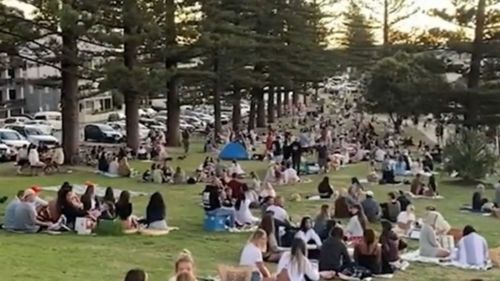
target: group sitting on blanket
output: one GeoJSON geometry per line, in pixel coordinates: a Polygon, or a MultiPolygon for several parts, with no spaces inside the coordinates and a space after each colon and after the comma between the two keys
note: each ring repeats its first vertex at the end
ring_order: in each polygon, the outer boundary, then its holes
{"type": "Polygon", "coordinates": [[[17,173],[21,174],[24,168],[30,168],[33,172],[33,169],[39,169],[44,173],[52,170],[60,172],[60,168],[64,163],[64,152],[60,144],[56,144],[52,149],[44,145],[37,146],[33,144],[28,145],[30,146],[25,145],[19,149],[16,157],[17,173]]]}
{"type": "Polygon", "coordinates": [[[175,167],[175,171],[169,166],[168,161],[164,161],[163,165],[155,163],[152,164],[150,169],[145,171],[142,176],[142,181],[148,183],[153,183],[160,184],[164,183],[179,184],[183,184],[187,183],[187,179],[185,173],[180,166],[175,167]]]}
{"type": "Polygon", "coordinates": [[[500,217],[500,183],[494,184],[495,190],[495,196],[493,200],[489,200],[485,195],[485,186],[482,184],[478,184],[475,191],[472,196],[471,205],[463,205],[460,209],[464,211],[469,211],[477,213],[481,213],[490,214],[498,218],[500,217]]]}
{"type": "Polygon", "coordinates": [[[113,154],[110,154],[105,151],[100,152],[98,159],[97,168],[98,172],[111,177],[132,177],[132,170],[128,162],[128,154],[125,149],[121,149],[117,155],[113,154]]]}
{"type": "Polygon", "coordinates": [[[42,231],[62,231],[73,230],[77,231],[77,220],[83,220],[85,228],[95,230],[99,223],[103,221],[120,221],[123,230],[131,231],[139,228],[155,230],[168,230],[166,219],[166,207],[162,195],[157,192],[152,195],[146,209],[146,216],[140,219],[134,216],[129,191],[122,191],[118,199],[116,201],[112,188],[108,186],[103,197],[95,196],[95,185],[88,182],[85,193],[80,196],[73,192],[73,186],[66,181],[60,188],[55,199],[48,202],[40,198],[41,189],[37,185],[19,193],[6,207],[3,229],[17,232],[34,233],[42,231]]]}

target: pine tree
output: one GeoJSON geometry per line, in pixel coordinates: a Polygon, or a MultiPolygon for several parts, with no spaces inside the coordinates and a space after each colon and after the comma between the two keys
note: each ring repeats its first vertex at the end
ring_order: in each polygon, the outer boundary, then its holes
{"type": "Polygon", "coordinates": [[[347,10],[343,15],[344,19],[343,26],[344,24],[343,36],[340,41],[341,45],[347,50],[348,61],[348,65],[359,66],[367,65],[374,55],[374,50],[375,40],[372,31],[372,27],[363,13],[360,7],[355,0],[351,0],[347,10]]]}

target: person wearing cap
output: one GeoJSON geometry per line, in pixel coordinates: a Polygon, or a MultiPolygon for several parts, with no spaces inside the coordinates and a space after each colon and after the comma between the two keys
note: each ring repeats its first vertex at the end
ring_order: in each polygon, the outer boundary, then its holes
{"type": "Polygon", "coordinates": [[[370,190],[365,193],[366,197],[361,203],[362,206],[365,214],[368,220],[369,221],[373,223],[373,222],[377,222],[380,218],[381,213],[379,204],[374,198],[374,193],[370,190]]]}
{"type": "Polygon", "coordinates": [[[14,211],[14,222],[11,230],[22,231],[28,233],[34,233],[39,232],[42,227],[51,227],[53,224],[49,222],[42,222],[37,219],[37,213],[34,202],[35,202],[36,194],[34,190],[30,188],[25,191],[22,198],[21,202],[17,205],[14,211]]]}

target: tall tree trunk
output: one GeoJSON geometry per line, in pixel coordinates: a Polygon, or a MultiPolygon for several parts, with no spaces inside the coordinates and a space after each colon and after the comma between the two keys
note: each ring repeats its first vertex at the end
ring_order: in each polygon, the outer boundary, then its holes
{"type": "MultiPolygon", "coordinates": [[[[479,0],[477,8],[476,17],[474,41],[473,43],[472,50],[470,68],[468,79],[468,89],[475,89],[479,88],[480,83],[481,69],[481,62],[483,58],[483,43],[484,39],[485,19],[486,0],[479,0]]],[[[474,94],[469,92],[467,95],[467,102],[468,106],[465,118],[465,122],[467,126],[472,127],[476,126],[477,116],[477,102],[474,94]]]]}
{"type": "MultiPolygon", "coordinates": [[[[139,20],[137,16],[138,13],[137,0],[124,0],[123,5],[124,31],[125,40],[123,57],[125,66],[131,73],[137,66],[137,51],[138,45],[137,41],[139,20]]],[[[136,87],[124,90],[125,104],[126,124],[127,146],[135,152],[138,150],[140,141],[139,130],[139,113],[138,113],[140,102],[139,94],[136,87]]],[[[135,79],[132,76],[131,79],[135,79]]]]}
{"type": "Polygon", "coordinates": [[[77,37],[71,30],[62,29],[62,47],[61,72],[62,86],[61,90],[62,118],[62,136],[63,148],[65,155],[65,162],[68,164],[77,164],[77,159],[80,140],[79,115],[78,82],[78,67],[76,60],[78,56],[77,37]]]}
{"type": "Polygon", "coordinates": [[[276,98],[276,113],[278,118],[281,118],[283,115],[283,107],[282,109],[283,104],[282,99],[282,91],[280,87],[277,87],[275,94],[276,98]]]}
{"type": "Polygon", "coordinates": [[[238,131],[243,128],[240,128],[241,120],[241,89],[237,87],[235,87],[233,95],[232,104],[232,126],[234,131],[238,131]]]}
{"type": "MultiPolygon", "coordinates": [[[[180,141],[179,127],[180,119],[180,103],[178,91],[178,77],[175,74],[168,79],[167,84],[167,133],[166,138],[168,146],[180,146],[180,141]]],[[[165,0],[165,5],[166,37],[166,49],[175,48],[177,44],[176,40],[177,38],[176,19],[175,14],[176,10],[176,5],[175,0],[165,0]]],[[[169,59],[167,58],[165,63],[166,71],[175,73],[177,66],[177,62],[173,59],[169,59]]]]}
{"type": "Polygon", "coordinates": [[[284,99],[283,97],[284,111],[284,115],[287,116],[289,115],[290,109],[290,98],[289,89],[285,88],[283,91],[284,99]]]}
{"type": "Polygon", "coordinates": [[[216,51],[214,57],[214,61],[213,70],[216,77],[213,86],[213,92],[214,98],[213,96],[214,116],[214,137],[219,136],[222,130],[221,115],[221,96],[220,63],[220,59],[218,51],[216,51]]]}
{"type": "Polygon", "coordinates": [[[268,123],[271,124],[275,122],[275,101],[274,103],[275,97],[275,93],[274,86],[271,86],[271,84],[268,88],[268,98],[267,111],[268,123]]]}
{"type": "Polygon", "coordinates": [[[265,106],[264,93],[263,88],[259,87],[255,89],[255,94],[257,105],[257,117],[256,124],[258,128],[262,128],[266,127],[266,117],[265,106]]]}
{"type": "Polygon", "coordinates": [[[254,93],[252,90],[251,97],[250,110],[248,120],[248,130],[252,130],[256,128],[255,123],[257,107],[256,99],[254,95],[254,93]]]}
{"type": "Polygon", "coordinates": [[[384,4],[383,27],[383,43],[384,47],[388,46],[390,42],[389,41],[389,34],[390,30],[389,19],[389,0],[384,0],[384,4]]]}

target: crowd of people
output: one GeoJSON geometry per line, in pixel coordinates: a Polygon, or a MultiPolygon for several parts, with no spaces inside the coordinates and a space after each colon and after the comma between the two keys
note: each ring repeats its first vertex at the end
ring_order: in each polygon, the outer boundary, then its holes
{"type": "Polygon", "coordinates": [[[147,205],[144,217],[138,217],[134,215],[130,191],[121,191],[117,200],[111,187],[106,188],[103,198],[96,196],[96,187],[93,183],[87,182],[85,192],[81,196],[73,192],[73,186],[66,181],[60,188],[55,199],[48,201],[43,200],[40,196],[42,190],[39,186],[34,186],[23,191],[19,191],[16,197],[9,202],[6,208],[4,222],[2,228],[8,231],[28,233],[35,233],[45,231],[66,231],[77,230],[77,220],[82,219],[85,227],[94,231],[102,221],[119,221],[123,230],[129,232],[142,229],[156,231],[168,231],[166,216],[166,205],[162,195],[158,191],[152,194],[147,205]]]}
{"type": "Polygon", "coordinates": [[[53,171],[59,172],[61,167],[64,163],[65,159],[63,150],[60,144],[56,144],[56,145],[52,147],[42,144],[38,146],[34,144],[24,145],[17,151],[16,159],[17,173],[22,174],[25,169],[29,168],[32,175],[39,172],[46,173],[53,171]]]}

